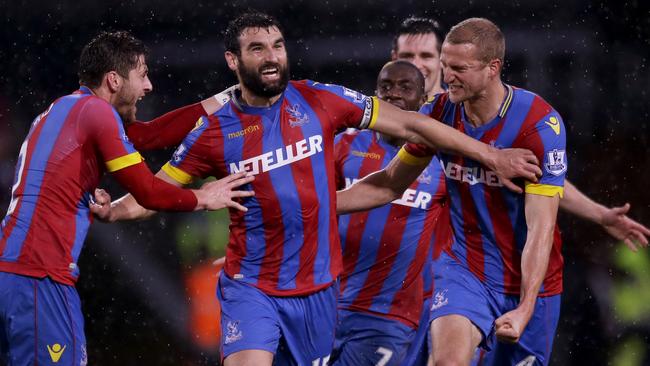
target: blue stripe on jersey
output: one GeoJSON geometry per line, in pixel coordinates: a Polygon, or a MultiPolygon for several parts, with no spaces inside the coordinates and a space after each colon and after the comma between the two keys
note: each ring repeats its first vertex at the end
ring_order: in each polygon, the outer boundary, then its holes
{"type": "MultiPolygon", "coordinates": [[[[246,255],[240,261],[240,273],[244,276],[242,281],[255,285],[257,284],[262,261],[265,255],[266,244],[265,242],[263,218],[261,212],[260,204],[256,196],[247,198],[245,206],[249,209],[244,215],[246,255]]],[[[219,113],[219,121],[221,130],[223,137],[224,159],[224,163],[229,174],[235,173],[229,170],[230,163],[237,163],[243,160],[243,136],[229,138],[229,134],[238,132],[243,130],[242,124],[237,114],[233,109],[232,103],[228,103],[219,113]]]]}
{"type": "Polygon", "coordinates": [[[78,277],[79,273],[79,269],[77,265],[79,255],[82,249],[87,232],[90,225],[89,214],[90,192],[84,192],[80,200],[77,204],[77,211],[75,217],[75,238],[71,255],[75,267],[71,269],[73,276],[78,277]]]}
{"type": "MultiPolygon", "coordinates": [[[[334,166],[329,162],[325,161],[325,153],[323,152],[310,156],[313,175],[313,180],[318,197],[318,239],[317,256],[314,262],[314,275],[321,274],[320,278],[314,277],[314,284],[318,285],[332,282],[334,280],[329,269],[331,257],[330,252],[330,241],[329,236],[331,230],[336,230],[336,228],[330,228],[330,197],[329,180],[325,167],[331,165],[332,173],[334,173],[334,166]]],[[[305,138],[316,135],[322,136],[325,142],[325,135],[322,124],[317,115],[298,91],[291,84],[286,93],[288,103],[295,104],[305,108],[303,112],[308,116],[310,122],[304,124],[300,127],[305,138]]],[[[323,146],[323,150],[329,147],[323,146]]]]}
{"type": "MultiPolygon", "coordinates": [[[[450,204],[450,215],[452,227],[455,229],[454,232],[453,244],[451,248],[454,254],[461,263],[467,264],[467,249],[465,245],[459,245],[456,243],[466,243],[466,239],[464,230],[464,221],[462,209],[462,204],[450,204]]],[[[447,195],[448,193],[450,203],[457,202],[461,202],[458,182],[446,178],[447,188],[447,195]]],[[[441,165],[449,161],[449,155],[444,153],[439,153],[441,165]]],[[[443,175],[444,173],[444,165],[443,168],[443,175]]]]}
{"type": "Polygon", "coordinates": [[[420,235],[423,231],[425,220],[413,212],[420,208],[411,208],[411,212],[407,220],[402,237],[397,255],[389,274],[385,280],[380,293],[374,300],[369,310],[385,313],[389,312],[395,295],[401,288],[401,284],[405,281],[410,265],[402,265],[405,263],[412,263],[414,259],[418,246],[420,235]]]}
{"type": "MultiPolygon", "coordinates": [[[[299,198],[294,176],[291,168],[293,164],[289,164],[269,170],[268,173],[282,213],[281,217],[284,228],[283,249],[283,258],[279,269],[277,289],[289,290],[297,288],[295,283],[300,264],[300,251],[303,245],[304,231],[302,216],[303,209],[299,198]]],[[[279,149],[286,155],[286,150],[281,131],[282,123],[273,123],[274,115],[269,118],[263,115],[261,117],[265,132],[263,138],[263,153],[279,149]]],[[[279,108],[276,112],[280,112],[279,108]]]]}
{"type": "Polygon", "coordinates": [[[14,261],[18,259],[26,236],[32,222],[32,217],[40,195],[41,186],[53,147],[72,107],[82,98],[88,95],[76,94],[60,98],[52,107],[45,120],[39,123],[45,123],[37,140],[28,142],[36,144],[28,166],[28,171],[25,182],[20,183],[25,185],[18,214],[16,218],[17,222],[7,240],[6,246],[2,254],[2,260],[14,261]]]}
{"type": "MultiPolygon", "coordinates": [[[[474,205],[478,214],[477,216],[483,249],[484,257],[484,266],[483,273],[505,273],[503,260],[498,247],[491,245],[491,243],[496,243],[496,235],[485,196],[484,184],[477,184],[475,185],[470,185],[470,191],[474,205]]],[[[468,160],[465,166],[470,167],[481,166],[473,162],[470,164],[468,160]]],[[[503,288],[502,287],[493,289],[502,293],[503,288]]]]}
{"type": "Polygon", "coordinates": [[[129,140],[124,129],[124,124],[121,118],[113,106],[112,108],[113,114],[116,122],[117,124],[118,130],[122,140],[122,144],[124,148],[127,153],[133,153],[137,151],[133,145],[129,140]]]}
{"type": "Polygon", "coordinates": [[[496,142],[495,146],[499,147],[502,146],[510,147],[520,132],[522,125],[534,99],[534,94],[518,89],[513,92],[513,99],[505,117],[504,125],[496,142]]]}
{"type": "MultiPolygon", "coordinates": [[[[349,275],[345,289],[339,300],[339,303],[348,305],[353,303],[366,282],[371,266],[375,263],[380,245],[381,236],[369,235],[376,231],[376,227],[383,227],[388,220],[391,206],[390,204],[382,206],[369,211],[359,247],[359,256],[352,273],[349,275]]],[[[391,154],[386,154],[381,166],[386,166],[392,159],[391,154]]],[[[363,143],[364,151],[368,151],[368,143],[363,143]]],[[[352,164],[346,163],[346,168],[352,164]]],[[[360,163],[363,159],[358,159],[360,163]]]]}

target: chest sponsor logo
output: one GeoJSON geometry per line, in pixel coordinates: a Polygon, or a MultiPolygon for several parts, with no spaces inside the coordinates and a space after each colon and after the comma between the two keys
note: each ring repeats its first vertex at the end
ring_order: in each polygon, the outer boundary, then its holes
{"type": "MultiPolygon", "coordinates": [[[[432,200],[432,194],[428,192],[424,191],[420,191],[408,188],[403,194],[401,198],[396,200],[392,201],[393,204],[397,204],[409,207],[423,209],[427,209],[432,200]]],[[[345,178],[346,186],[347,188],[359,180],[360,179],[345,178]]]]}
{"type": "Polygon", "coordinates": [[[560,130],[561,126],[558,119],[555,117],[551,117],[550,116],[549,121],[545,121],[545,124],[549,126],[553,130],[556,135],[560,135],[560,130]]]}
{"type": "Polygon", "coordinates": [[[255,175],[285,166],[290,164],[310,157],[323,151],[322,143],[323,139],[321,135],[314,135],[290,145],[235,163],[229,163],[229,169],[231,174],[243,171],[250,172],[255,175]]]}
{"type": "Polygon", "coordinates": [[[285,109],[286,113],[290,116],[288,120],[291,127],[298,127],[303,125],[309,122],[309,116],[305,112],[301,111],[300,107],[297,103],[292,106],[287,106],[285,109]]]}
{"type": "Polygon", "coordinates": [[[546,171],[553,175],[558,176],[564,173],[567,169],[566,159],[565,155],[565,150],[554,149],[554,150],[548,152],[547,155],[548,160],[545,166],[546,171]]]}
{"type": "Polygon", "coordinates": [[[503,185],[495,172],[484,169],[480,167],[466,167],[450,162],[445,163],[441,161],[441,164],[446,177],[450,179],[455,180],[473,185],[481,183],[493,187],[502,187],[503,185]]]}
{"type": "Polygon", "coordinates": [[[62,346],[60,344],[56,343],[51,346],[47,344],[47,349],[51,359],[53,363],[58,363],[67,346],[66,345],[62,346]]]}

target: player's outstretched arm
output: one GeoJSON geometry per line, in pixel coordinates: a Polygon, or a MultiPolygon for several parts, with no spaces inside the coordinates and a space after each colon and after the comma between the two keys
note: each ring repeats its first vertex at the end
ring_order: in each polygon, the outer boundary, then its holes
{"type": "Polygon", "coordinates": [[[414,143],[424,144],[434,148],[465,156],[480,162],[499,176],[506,187],[521,194],[522,189],[511,181],[512,178],[521,177],[531,182],[537,182],[537,176],[542,175],[537,157],[531,151],[523,149],[497,149],[472,138],[444,124],[434,120],[419,113],[404,111],[386,102],[379,101],[377,117],[371,128],[386,134],[398,137],[414,143]]]}
{"type": "Polygon", "coordinates": [[[384,205],[392,201],[401,197],[403,193],[420,174],[428,164],[429,159],[421,164],[417,165],[408,164],[402,161],[399,156],[395,156],[392,160],[384,169],[373,173],[356,182],[349,187],[343,190],[337,191],[337,214],[346,214],[359,211],[367,210],[384,205]]]}
{"type": "Polygon", "coordinates": [[[606,207],[594,201],[588,197],[569,182],[565,180],[564,193],[564,197],[560,202],[560,208],[567,212],[602,226],[606,232],[616,239],[623,242],[631,250],[636,252],[639,247],[648,247],[648,236],[650,236],[650,229],[627,216],[630,209],[629,203],[619,207],[606,207]]]}
{"type": "Polygon", "coordinates": [[[533,313],[539,289],[545,277],[553,242],[553,237],[559,203],[559,194],[551,197],[533,194],[526,194],[525,201],[525,212],[527,228],[527,239],[523,251],[521,261],[521,274],[522,272],[520,302],[515,309],[504,314],[495,321],[496,334],[498,339],[505,342],[517,342],[522,334],[533,313]]]}
{"type": "Polygon", "coordinates": [[[178,145],[182,142],[183,138],[194,128],[198,120],[201,116],[214,114],[226,104],[231,98],[232,94],[237,89],[238,85],[234,85],[217,94],[197,103],[176,109],[152,120],[145,122],[139,121],[126,125],[126,131],[127,135],[134,145],[137,150],[142,151],[155,150],[178,145]]]}
{"type": "MultiPolygon", "coordinates": [[[[247,208],[234,201],[235,198],[248,197],[254,195],[254,191],[240,191],[234,189],[240,186],[251,182],[254,178],[243,171],[203,185],[200,189],[191,191],[196,197],[196,205],[193,210],[216,210],[227,207],[231,207],[246,212],[247,208]]],[[[95,204],[91,206],[91,212],[99,219],[108,222],[143,219],[151,216],[156,212],[154,208],[155,204],[147,198],[143,201],[137,198],[143,194],[140,190],[130,190],[133,194],[128,194],[114,202],[110,204],[110,196],[102,190],[97,190],[95,194],[95,204]]],[[[161,170],[156,175],[156,179],[178,189],[181,184],[174,180],[161,170]]]]}

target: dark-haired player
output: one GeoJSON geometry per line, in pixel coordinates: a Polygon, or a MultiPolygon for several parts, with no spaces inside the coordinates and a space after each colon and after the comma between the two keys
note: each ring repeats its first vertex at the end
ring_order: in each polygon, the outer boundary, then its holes
{"type": "Polygon", "coordinates": [[[418,68],[425,78],[425,95],[427,101],[431,100],[436,94],[444,92],[442,81],[440,63],[440,54],[443,37],[443,32],[438,22],[430,18],[410,17],[401,22],[393,39],[391,54],[392,60],[405,60],[411,62],[418,68]]]}
{"type": "MultiPolygon", "coordinates": [[[[257,195],[242,202],[249,210],[245,213],[231,211],[231,233],[224,270],[220,278],[217,292],[222,306],[222,347],[226,365],[271,365],[274,359],[280,364],[325,365],[329,359],[333,341],[336,315],[337,279],[341,269],[341,250],[337,233],[334,167],[334,133],[347,127],[370,128],[399,138],[469,155],[500,172],[512,188],[517,189],[507,178],[520,174],[532,180],[539,171],[530,152],[519,150],[498,150],[475,141],[445,126],[412,112],[405,112],[389,104],[343,87],[308,81],[289,81],[288,59],[279,23],[265,14],[247,13],[232,21],[225,34],[227,65],[237,74],[242,92],[213,115],[201,119],[160,173],[180,185],[188,183],[195,177],[220,176],[244,170],[257,176],[252,186],[257,195]]],[[[110,220],[140,217],[148,213],[134,207],[132,198],[116,201],[109,215],[110,220]]]]}
{"type": "MultiPolygon", "coordinates": [[[[74,286],[79,274],[77,263],[91,219],[89,208],[92,194],[104,172],[108,171],[146,208],[172,211],[190,211],[200,209],[217,209],[227,206],[242,208],[230,198],[251,194],[247,192],[230,192],[232,187],[250,180],[239,175],[208,185],[202,190],[183,190],[154,177],[142,160],[140,155],[126,136],[123,123],[135,120],[136,102],[152,90],[145,58],[147,51],[143,43],[126,32],[100,33],[83,48],[79,64],[80,89],[55,101],[32,122],[31,128],[21,148],[17,163],[11,203],[2,224],[0,239],[0,355],[8,365],[59,364],[86,364],[86,350],[80,301],[74,286]]],[[[177,117],[188,113],[187,109],[176,112],[177,117]]],[[[155,141],[149,141],[143,135],[143,141],[156,145],[155,141]]],[[[137,128],[146,130],[149,125],[137,128]]]]}
{"type": "MultiPolygon", "coordinates": [[[[408,355],[408,349],[413,342],[420,320],[424,299],[424,277],[431,279],[430,266],[434,241],[440,245],[449,240],[450,228],[444,179],[439,162],[435,159],[417,178],[400,198],[392,203],[369,211],[339,216],[339,230],[343,252],[343,270],[341,274],[335,346],[331,361],[333,365],[400,365],[408,355]]],[[[378,132],[363,130],[337,135],[335,147],[337,186],[341,190],[368,174],[384,168],[397,154],[404,141],[378,132]]],[[[424,78],[416,66],[406,60],[387,62],[378,75],[376,89],[377,97],[404,110],[417,111],[424,102],[424,78]]],[[[422,334],[426,335],[428,324],[428,308],[422,334]]]]}

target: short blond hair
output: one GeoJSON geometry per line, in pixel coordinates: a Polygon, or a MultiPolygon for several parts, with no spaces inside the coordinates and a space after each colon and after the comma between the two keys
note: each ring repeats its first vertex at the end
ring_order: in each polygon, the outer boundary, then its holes
{"type": "Polygon", "coordinates": [[[505,38],[498,26],[489,20],[484,18],[469,18],[453,26],[445,38],[445,43],[456,44],[464,44],[469,43],[475,45],[478,51],[478,59],[486,63],[490,62],[491,60],[498,59],[503,63],[505,54],[505,38]]]}

